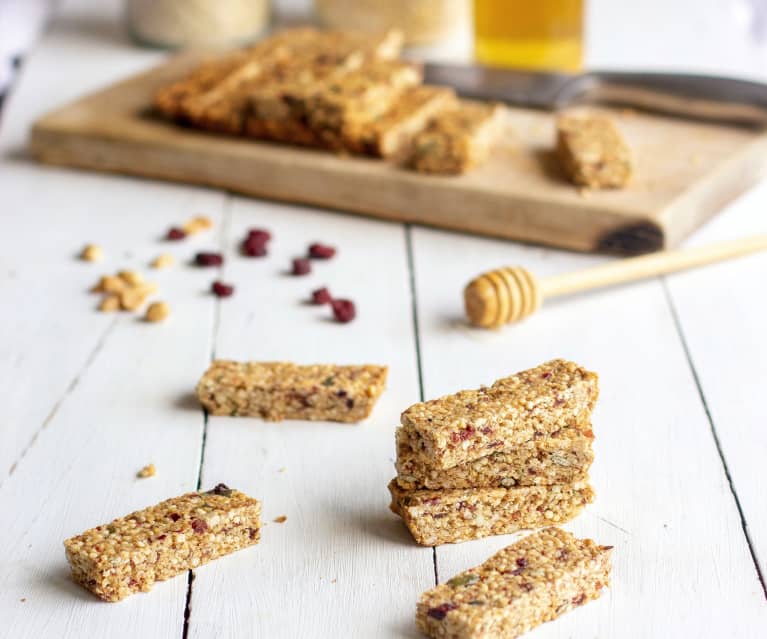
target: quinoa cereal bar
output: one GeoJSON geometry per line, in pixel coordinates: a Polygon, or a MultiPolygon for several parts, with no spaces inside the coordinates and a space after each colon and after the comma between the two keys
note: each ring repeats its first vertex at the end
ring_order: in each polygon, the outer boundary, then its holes
{"type": "Polygon", "coordinates": [[[575,428],[565,428],[549,437],[540,437],[507,449],[498,450],[486,456],[445,470],[432,468],[415,455],[407,443],[397,443],[397,484],[406,491],[421,488],[435,490],[444,489],[509,487],[568,483],[585,479],[594,458],[592,444],[594,436],[591,430],[575,428]]]}
{"type": "Polygon", "coordinates": [[[422,130],[428,121],[439,112],[451,106],[456,100],[454,91],[447,87],[423,85],[406,89],[385,114],[370,122],[364,123],[356,127],[348,125],[343,134],[343,147],[351,152],[386,158],[405,158],[411,149],[414,136],[422,130]]]}
{"type": "Polygon", "coordinates": [[[578,515],[586,504],[593,502],[594,492],[587,480],[548,486],[522,486],[510,488],[487,488],[407,491],[400,488],[394,478],[389,485],[392,501],[390,507],[393,512],[401,517],[417,543],[428,546],[462,542],[494,535],[513,533],[521,530],[538,528],[568,521],[578,515]]]}
{"type": "Polygon", "coordinates": [[[599,598],[603,588],[609,586],[612,546],[600,546],[590,539],[579,539],[559,528],[551,527],[530,535],[498,552],[478,567],[472,568],[423,593],[419,599],[416,611],[416,626],[425,634],[436,639],[512,639],[589,601],[599,598]]]}
{"type": "Polygon", "coordinates": [[[269,421],[279,421],[285,419],[338,421],[351,423],[361,421],[369,416],[386,383],[387,367],[372,365],[345,366],[333,365],[299,365],[281,362],[240,362],[215,360],[197,384],[197,397],[211,415],[244,416],[259,417],[269,421]]]}
{"type": "Polygon", "coordinates": [[[440,113],[429,122],[425,129],[414,137],[412,154],[409,161],[410,166],[418,172],[441,174],[460,174],[483,163],[487,158],[501,131],[504,111],[500,104],[461,100],[456,107],[440,113]]]}
{"type": "Polygon", "coordinates": [[[140,591],[148,592],[156,581],[163,581],[215,559],[260,542],[260,501],[219,483],[212,491],[187,493],[89,530],[64,542],[66,555],[75,581],[103,600],[114,602],[140,591]]]}
{"type": "Polygon", "coordinates": [[[567,427],[579,427],[590,431],[590,417],[598,395],[598,376],[570,361],[553,360],[539,366],[496,381],[492,387],[458,393],[413,405],[401,414],[401,426],[397,433],[397,443],[409,445],[413,456],[421,460],[422,465],[435,469],[447,469],[529,441],[536,437],[549,436],[567,427]]]}
{"type": "Polygon", "coordinates": [[[577,185],[592,188],[623,188],[629,183],[633,172],[631,151],[611,119],[603,116],[591,116],[561,115],[557,122],[557,154],[563,169],[571,181],[577,185]]]}

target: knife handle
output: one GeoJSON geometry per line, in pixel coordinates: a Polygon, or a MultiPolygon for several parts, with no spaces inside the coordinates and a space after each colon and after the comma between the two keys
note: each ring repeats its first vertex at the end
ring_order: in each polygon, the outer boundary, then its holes
{"type": "Polygon", "coordinates": [[[568,84],[562,94],[557,97],[557,106],[564,106],[576,103],[609,103],[649,109],[676,115],[755,126],[767,126],[767,85],[743,80],[699,75],[634,72],[605,72],[595,71],[583,75],[568,84]]]}

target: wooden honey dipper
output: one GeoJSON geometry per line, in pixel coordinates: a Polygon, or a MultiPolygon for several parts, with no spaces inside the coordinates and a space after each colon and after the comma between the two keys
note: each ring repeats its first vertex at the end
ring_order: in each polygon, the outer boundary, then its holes
{"type": "Polygon", "coordinates": [[[544,299],[629,282],[663,274],[675,272],[767,249],[767,234],[696,248],[660,252],[606,264],[581,271],[554,276],[539,280],[523,267],[503,267],[483,274],[469,282],[464,291],[465,311],[470,323],[478,327],[497,328],[505,324],[519,321],[537,310],[544,299]]]}

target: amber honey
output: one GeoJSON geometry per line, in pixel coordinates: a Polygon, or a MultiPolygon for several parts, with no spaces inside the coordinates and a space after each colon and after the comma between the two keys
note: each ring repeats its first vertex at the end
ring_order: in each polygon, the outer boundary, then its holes
{"type": "Polygon", "coordinates": [[[583,65],[583,12],[585,0],[474,0],[475,42],[475,56],[480,63],[497,66],[563,71],[578,71],[583,65]]]}

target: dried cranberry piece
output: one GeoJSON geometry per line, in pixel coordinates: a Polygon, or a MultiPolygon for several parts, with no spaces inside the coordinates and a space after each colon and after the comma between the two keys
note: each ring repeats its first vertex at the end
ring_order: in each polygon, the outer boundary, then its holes
{"type": "Polygon", "coordinates": [[[226,284],[222,282],[218,281],[214,281],[211,287],[212,292],[218,297],[228,297],[232,295],[234,291],[233,285],[226,284]]]}
{"type": "Polygon", "coordinates": [[[448,612],[457,608],[456,604],[449,603],[445,603],[433,608],[431,608],[427,611],[427,615],[437,620],[441,620],[445,618],[448,612]]]}
{"type": "Polygon", "coordinates": [[[314,243],[309,246],[309,257],[316,259],[329,259],[335,256],[336,252],[336,249],[330,246],[319,243],[314,243]]]}
{"type": "Polygon", "coordinates": [[[218,266],[222,265],[224,260],[222,255],[219,253],[205,252],[201,252],[196,254],[195,259],[195,263],[199,266],[203,266],[207,267],[212,266],[218,266]]]}
{"type": "Polygon", "coordinates": [[[460,442],[465,441],[471,437],[476,432],[474,427],[469,424],[464,429],[457,431],[451,432],[451,438],[452,442],[456,444],[460,442]]]}
{"type": "Polygon", "coordinates": [[[581,605],[585,602],[586,598],[585,592],[580,594],[572,599],[572,603],[577,606],[581,605]]]}
{"type": "Polygon", "coordinates": [[[266,243],[272,239],[271,233],[264,229],[250,229],[247,234],[247,240],[245,241],[250,241],[260,243],[266,243]]]}
{"type": "Polygon", "coordinates": [[[174,522],[178,521],[181,518],[179,514],[177,513],[171,513],[169,516],[170,519],[174,522]]]}
{"type": "Polygon", "coordinates": [[[305,258],[294,258],[292,264],[292,275],[303,275],[307,274],[311,272],[311,264],[309,260],[305,258]]]}
{"type": "Polygon", "coordinates": [[[332,301],[332,297],[327,287],[323,287],[312,292],[312,301],[314,304],[321,305],[333,302],[332,301]]]}
{"type": "Polygon", "coordinates": [[[527,560],[524,558],[518,558],[516,561],[517,568],[511,572],[512,575],[517,576],[523,572],[527,565],[527,560]]]}
{"type": "Polygon", "coordinates": [[[206,522],[200,519],[195,519],[191,521],[191,526],[195,533],[202,533],[204,532],[209,528],[206,522]]]}
{"type": "Polygon", "coordinates": [[[341,299],[336,299],[331,302],[334,317],[338,322],[347,323],[353,320],[356,316],[356,309],[354,304],[351,300],[341,299]]]}
{"type": "Polygon", "coordinates": [[[267,255],[268,252],[265,243],[258,241],[253,241],[250,239],[246,239],[242,244],[241,248],[244,255],[251,257],[261,257],[267,255]]]}
{"type": "Polygon", "coordinates": [[[219,483],[212,489],[205,494],[212,494],[221,496],[230,497],[232,493],[232,489],[230,489],[227,485],[223,483],[219,483]]]}
{"type": "Polygon", "coordinates": [[[166,239],[171,241],[175,241],[180,240],[185,238],[187,234],[183,229],[176,227],[171,227],[168,231],[166,235],[166,239]]]}
{"type": "Polygon", "coordinates": [[[541,375],[541,376],[543,379],[547,379],[551,376],[551,372],[546,372],[541,375]]]}

